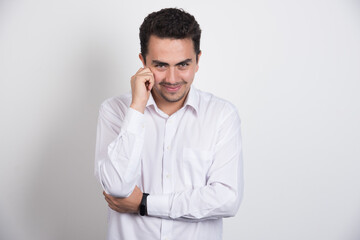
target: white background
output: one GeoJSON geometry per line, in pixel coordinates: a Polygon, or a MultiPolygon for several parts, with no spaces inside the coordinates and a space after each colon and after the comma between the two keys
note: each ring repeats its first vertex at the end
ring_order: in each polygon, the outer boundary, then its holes
{"type": "Polygon", "coordinates": [[[100,187],[93,175],[95,136],[99,104],[107,98],[130,90],[129,80],[141,65],[138,56],[139,51],[138,28],[147,14],[165,7],[182,7],[196,17],[203,31],[201,46],[203,53],[194,85],[229,100],[238,107],[242,121],[245,175],[245,196],[237,216],[224,221],[224,240],[360,240],[360,96],[360,2],[353,0],[303,0],[189,1],[168,1],[74,0],[1,0],[0,8],[0,240],[22,240],[106,239],[106,204],[100,187]]]}

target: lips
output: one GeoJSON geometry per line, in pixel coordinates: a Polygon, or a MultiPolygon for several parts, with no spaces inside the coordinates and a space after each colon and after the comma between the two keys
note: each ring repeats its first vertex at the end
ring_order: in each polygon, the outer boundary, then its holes
{"type": "Polygon", "coordinates": [[[172,86],[168,86],[164,85],[162,86],[169,92],[177,92],[181,87],[181,85],[172,86]]]}

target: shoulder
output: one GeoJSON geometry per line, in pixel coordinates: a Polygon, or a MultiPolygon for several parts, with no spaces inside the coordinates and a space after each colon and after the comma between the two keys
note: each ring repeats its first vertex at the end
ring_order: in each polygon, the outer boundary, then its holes
{"type": "Polygon", "coordinates": [[[227,100],[226,100],[211,93],[202,91],[197,89],[197,93],[199,97],[199,110],[201,114],[212,114],[224,116],[224,115],[235,114],[237,115],[237,110],[236,106],[227,100]]]}
{"type": "Polygon", "coordinates": [[[103,101],[100,107],[100,115],[103,114],[110,114],[119,116],[122,118],[125,114],[131,103],[131,93],[129,92],[127,93],[119,96],[115,96],[107,99],[103,101]]]}
{"type": "Polygon", "coordinates": [[[198,90],[199,98],[199,109],[198,114],[204,126],[213,126],[213,128],[206,128],[209,129],[214,129],[217,133],[222,134],[233,132],[239,132],[241,125],[241,120],[238,113],[237,107],[231,102],[220,97],[218,97],[211,93],[205,92],[198,90]]]}

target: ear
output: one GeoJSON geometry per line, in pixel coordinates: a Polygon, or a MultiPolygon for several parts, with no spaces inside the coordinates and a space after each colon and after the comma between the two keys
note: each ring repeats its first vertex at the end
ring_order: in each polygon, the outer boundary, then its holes
{"type": "Polygon", "coordinates": [[[141,53],[139,53],[139,58],[141,61],[143,65],[144,68],[146,64],[145,65],[145,61],[141,53]]]}
{"type": "Polygon", "coordinates": [[[197,57],[196,69],[196,73],[198,71],[199,67],[199,63],[202,52],[200,51],[197,57]]]}

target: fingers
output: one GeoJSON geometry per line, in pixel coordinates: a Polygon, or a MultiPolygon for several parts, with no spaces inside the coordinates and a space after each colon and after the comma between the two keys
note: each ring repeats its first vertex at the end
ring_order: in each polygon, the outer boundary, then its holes
{"type": "Polygon", "coordinates": [[[137,74],[141,72],[143,69],[144,71],[144,68],[140,68],[135,74],[137,74]]]}
{"type": "Polygon", "coordinates": [[[125,198],[120,198],[114,197],[108,194],[104,191],[103,194],[105,199],[108,204],[109,207],[113,210],[120,213],[135,213],[138,211],[138,207],[140,204],[142,196],[142,193],[140,189],[136,186],[133,192],[129,197],[125,198]],[[133,199],[137,199],[136,201],[133,199]]]}
{"type": "Polygon", "coordinates": [[[112,196],[108,194],[104,191],[103,192],[104,197],[105,195],[105,199],[107,199],[114,198],[112,196]]]}
{"type": "Polygon", "coordinates": [[[153,73],[149,72],[141,72],[141,73],[136,75],[136,77],[144,83],[148,81],[150,82],[154,82],[154,77],[153,73]]]}
{"type": "Polygon", "coordinates": [[[145,68],[141,68],[137,71],[135,75],[137,75],[147,73],[151,73],[152,74],[151,70],[149,70],[151,69],[147,67],[145,68]]]}
{"type": "Polygon", "coordinates": [[[154,79],[151,80],[153,81],[149,81],[149,83],[147,87],[147,90],[150,91],[151,91],[152,87],[153,89],[154,83],[154,79]]]}
{"type": "Polygon", "coordinates": [[[150,91],[152,88],[155,82],[154,75],[151,71],[150,68],[140,68],[136,74],[131,78],[132,100],[131,107],[136,110],[137,110],[142,113],[144,113],[147,101],[148,101],[150,95],[150,91]]]}
{"type": "Polygon", "coordinates": [[[144,85],[146,81],[153,82],[154,82],[154,76],[150,69],[148,68],[140,68],[136,74],[132,77],[132,82],[134,81],[143,83],[144,85]]]}
{"type": "Polygon", "coordinates": [[[113,204],[113,199],[110,198],[112,197],[104,192],[105,199],[109,204],[113,204]]]}
{"type": "Polygon", "coordinates": [[[114,205],[112,204],[108,204],[109,207],[113,210],[117,212],[118,212],[122,213],[124,211],[120,211],[122,210],[120,209],[114,205]]]}
{"type": "Polygon", "coordinates": [[[103,191],[103,195],[105,196],[105,200],[107,201],[109,207],[113,210],[119,212],[125,212],[117,206],[115,200],[117,200],[117,198],[111,196],[111,195],[105,193],[107,192],[103,191]]]}
{"type": "Polygon", "coordinates": [[[148,68],[145,69],[139,73],[140,74],[138,75],[143,77],[143,81],[146,87],[146,89],[148,92],[151,91],[152,88],[154,84],[154,76],[150,69],[148,68]]]}
{"type": "MultiPolygon", "coordinates": [[[[120,203],[117,203],[110,198],[108,197],[105,198],[105,199],[107,202],[109,207],[113,210],[120,213],[125,213],[130,212],[125,208],[121,206],[123,205],[117,205],[120,203]]],[[[114,197],[111,198],[115,199],[114,197]]]]}
{"type": "Polygon", "coordinates": [[[148,67],[144,67],[146,68],[140,68],[138,72],[140,73],[141,72],[148,72],[152,73],[150,68],[148,67]]]}
{"type": "Polygon", "coordinates": [[[110,204],[110,203],[112,204],[116,204],[116,202],[121,200],[122,199],[118,198],[112,196],[108,194],[104,191],[103,194],[105,198],[106,201],[110,204]]]}

